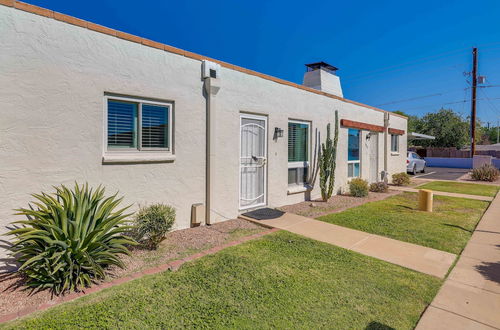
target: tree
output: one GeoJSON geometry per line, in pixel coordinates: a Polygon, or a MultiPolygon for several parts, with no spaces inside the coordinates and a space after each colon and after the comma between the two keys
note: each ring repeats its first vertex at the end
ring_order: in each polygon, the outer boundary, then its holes
{"type": "Polygon", "coordinates": [[[408,132],[417,132],[420,130],[421,124],[421,119],[417,116],[413,115],[409,115],[402,111],[398,111],[400,110],[392,112],[394,113],[405,116],[408,118],[408,129],[407,127],[408,132]]]}
{"type": "Polygon", "coordinates": [[[419,126],[417,128],[419,133],[435,136],[435,140],[423,140],[419,143],[423,146],[446,147],[451,147],[462,148],[470,145],[470,123],[460,115],[451,109],[445,109],[443,108],[438,111],[433,113],[428,113],[421,118],[419,126]]]}

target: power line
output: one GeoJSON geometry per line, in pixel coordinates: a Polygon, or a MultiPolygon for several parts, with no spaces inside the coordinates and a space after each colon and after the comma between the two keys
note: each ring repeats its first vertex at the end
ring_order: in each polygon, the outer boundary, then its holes
{"type": "MultiPolygon", "coordinates": [[[[435,103],[433,104],[420,106],[407,108],[405,107],[400,109],[403,111],[408,110],[412,110],[424,108],[432,108],[432,107],[448,105],[455,104],[460,104],[470,102],[470,100],[464,99],[463,100],[453,101],[442,103],[435,103]]],[[[489,100],[500,100],[500,97],[496,97],[494,98],[489,98],[489,100]]],[[[486,100],[486,98],[478,98],[475,100],[486,100]]]]}
{"type": "MultiPolygon", "coordinates": [[[[443,92],[412,97],[410,98],[391,101],[384,103],[376,105],[375,106],[379,107],[381,106],[390,105],[394,104],[407,102],[430,97],[441,96],[448,93],[460,90],[464,90],[465,94],[467,90],[471,88],[472,87],[467,87],[465,88],[455,89],[443,92]]],[[[500,85],[487,85],[483,86],[478,86],[476,87],[481,88],[500,87],[500,85]]]]}
{"type": "Polygon", "coordinates": [[[438,96],[441,96],[448,93],[460,90],[462,90],[461,88],[459,89],[455,89],[443,92],[442,92],[431,94],[404,99],[392,101],[377,105],[375,106],[381,106],[394,104],[406,102],[420,99],[438,96]]]}
{"type": "Polygon", "coordinates": [[[420,58],[407,62],[401,64],[389,66],[359,74],[345,79],[343,80],[352,82],[354,80],[358,80],[359,78],[380,73],[392,70],[395,70],[429,61],[440,59],[444,57],[449,56],[463,50],[470,49],[468,48],[462,48],[458,49],[420,58]]]}
{"type": "MultiPolygon", "coordinates": [[[[484,96],[488,104],[493,111],[499,114],[500,114],[500,110],[497,109],[495,105],[491,102],[491,100],[488,95],[487,96],[486,90],[480,90],[481,92],[484,96]]],[[[494,86],[496,85],[492,85],[490,86],[494,86]]],[[[488,79],[487,79],[488,81],[490,80],[488,79]]],[[[497,84],[496,86],[498,86],[497,84]]]]}

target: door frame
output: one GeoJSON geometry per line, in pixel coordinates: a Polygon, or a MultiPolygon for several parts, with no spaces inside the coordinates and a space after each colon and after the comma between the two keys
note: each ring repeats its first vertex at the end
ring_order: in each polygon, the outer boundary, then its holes
{"type": "Polygon", "coordinates": [[[268,119],[267,115],[262,115],[240,112],[239,119],[239,130],[238,163],[238,209],[241,211],[261,207],[267,205],[268,177],[267,179],[268,171],[268,119]],[[253,205],[244,207],[241,206],[241,180],[242,176],[241,167],[241,141],[242,143],[241,134],[242,120],[243,118],[260,120],[264,120],[265,124],[265,133],[264,153],[266,160],[264,167],[263,190],[264,195],[263,202],[258,204],[253,205]]]}

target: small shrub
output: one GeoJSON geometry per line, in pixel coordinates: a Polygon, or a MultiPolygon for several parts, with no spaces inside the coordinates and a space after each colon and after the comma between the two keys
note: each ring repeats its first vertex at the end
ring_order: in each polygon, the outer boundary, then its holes
{"type": "Polygon", "coordinates": [[[175,221],[176,213],[174,207],[159,203],[144,207],[143,207],[135,214],[134,238],[149,249],[156,249],[167,233],[172,227],[175,221]]]}
{"type": "Polygon", "coordinates": [[[103,188],[99,186],[95,191],[86,185],[82,186],[76,185],[72,191],[64,186],[55,187],[56,192],[52,194],[41,193],[32,195],[38,200],[25,208],[19,209],[17,214],[26,216],[27,220],[12,222],[23,226],[6,233],[15,237],[11,249],[16,259],[21,265],[19,270],[26,275],[27,285],[37,290],[50,289],[54,294],[59,294],[67,290],[77,290],[83,287],[89,287],[94,280],[105,278],[105,268],[110,265],[114,265],[124,268],[123,262],[119,259],[119,254],[128,254],[127,245],[136,243],[124,235],[132,227],[126,226],[128,214],[123,214],[127,208],[116,209],[122,200],[115,195],[105,198],[103,188]]]}
{"type": "Polygon", "coordinates": [[[483,181],[487,181],[492,182],[497,180],[500,175],[500,171],[494,166],[490,164],[485,164],[480,167],[473,169],[471,174],[471,178],[474,180],[483,181]]]}
{"type": "Polygon", "coordinates": [[[367,181],[360,178],[353,178],[349,183],[350,194],[355,197],[364,197],[368,195],[368,183],[367,181]]]}
{"type": "Polygon", "coordinates": [[[403,172],[399,173],[397,173],[392,175],[392,183],[397,186],[405,186],[410,184],[410,177],[407,173],[403,172]]]}
{"type": "Polygon", "coordinates": [[[383,182],[380,182],[372,183],[369,190],[372,192],[386,193],[388,191],[388,187],[387,183],[383,182]]]}

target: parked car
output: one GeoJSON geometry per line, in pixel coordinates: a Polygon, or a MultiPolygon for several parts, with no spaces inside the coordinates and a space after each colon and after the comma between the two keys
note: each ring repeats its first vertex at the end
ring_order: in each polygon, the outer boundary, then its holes
{"type": "Polygon", "coordinates": [[[416,176],[417,172],[425,172],[426,166],[426,161],[419,156],[419,155],[414,152],[408,152],[407,161],[407,172],[411,173],[416,176]]]}

